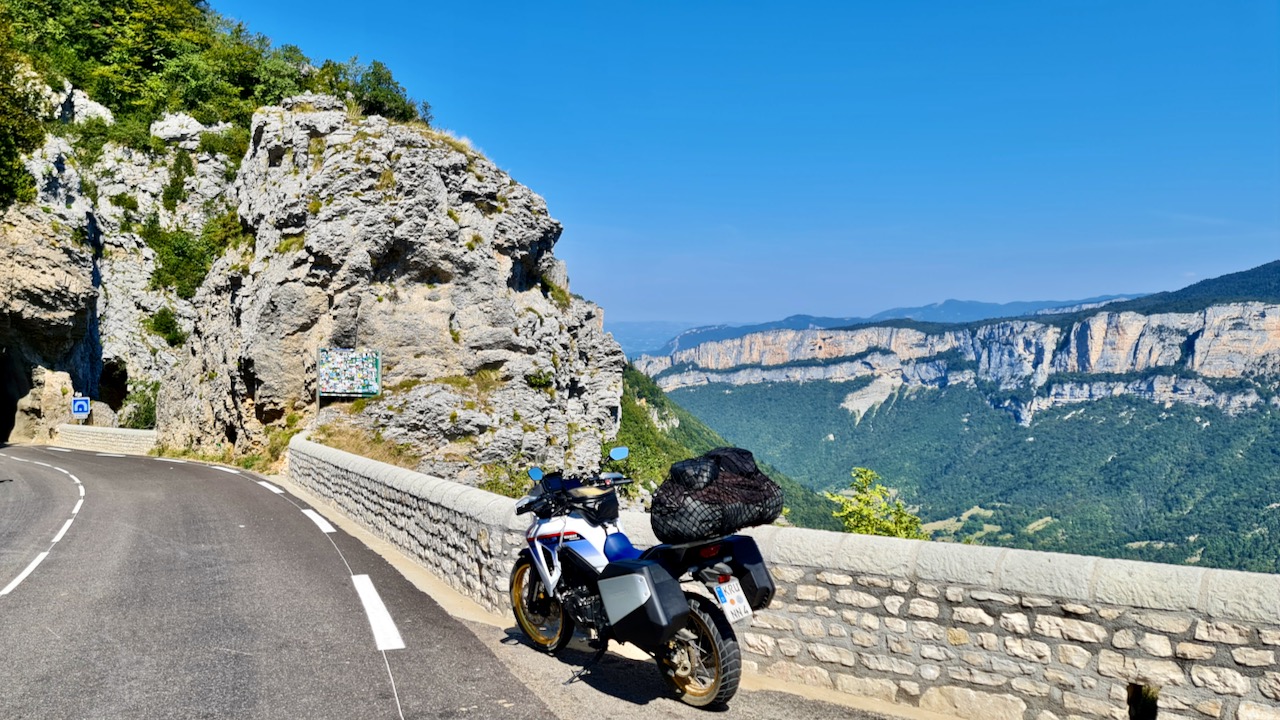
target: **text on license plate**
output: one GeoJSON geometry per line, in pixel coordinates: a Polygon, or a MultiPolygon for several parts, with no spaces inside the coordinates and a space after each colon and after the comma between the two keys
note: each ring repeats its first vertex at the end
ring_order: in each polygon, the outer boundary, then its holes
{"type": "Polygon", "coordinates": [[[732,580],[715,587],[715,594],[717,599],[730,622],[736,622],[751,617],[752,611],[741,588],[739,581],[732,580]]]}

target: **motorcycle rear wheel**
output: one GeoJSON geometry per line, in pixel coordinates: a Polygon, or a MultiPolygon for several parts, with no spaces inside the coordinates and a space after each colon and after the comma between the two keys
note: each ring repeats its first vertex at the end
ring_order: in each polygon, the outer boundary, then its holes
{"type": "Polygon", "coordinates": [[[519,628],[539,650],[554,655],[564,648],[573,637],[573,621],[558,600],[547,591],[536,568],[527,556],[521,556],[514,565],[510,579],[509,592],[514,615],[519,628]]]}
{"type": "Polygon", "coordinates": [[[740,681],[741,669],[740,649],[733,629],[721,610],[711,601],[699,595],[686,592],[691,610],[688,622],[680,637],[671,642],[667,651],[657,658],[659,670],[666,681],[682,702],[698,708],[727,703],[736,693],[740,681]]]}

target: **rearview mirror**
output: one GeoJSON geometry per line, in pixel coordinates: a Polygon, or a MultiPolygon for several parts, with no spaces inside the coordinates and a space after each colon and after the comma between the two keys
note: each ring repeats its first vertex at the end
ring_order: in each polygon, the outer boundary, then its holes
{"type": "Polygon", "coordinates": [[[533,481],[537,482],[542,480],[544,476],[542,469],[538,467],[531,467],[528,471],[528,475],[533,481]]]}
{"type": "Polygon", "coordinates": [[[616,447],[610,450],[609,456],[612,460],[619,461],[625,459],[629,456],[629,449],[625,446],[619,446],[621,447],[616,447]]]}

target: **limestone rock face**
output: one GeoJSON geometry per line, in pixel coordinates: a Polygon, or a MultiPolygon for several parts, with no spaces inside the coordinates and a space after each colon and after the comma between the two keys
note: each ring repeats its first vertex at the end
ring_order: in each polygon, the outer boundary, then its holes
{"type": "Polygon", "coordinates": [[[942,387],[954,383],[995,382],[1003,391],[1030,388],[1038,391],[1031,400],[1002,399],[1000,405],[1028,424],[1035,413],[1056,406],[1118,395],[1132,395],[1160,403],[1174,402],[1216,407],[1229,413],[1243,412],[1264,402],[1253,388],[1223,389],[1207,381],[1280,377],[1280,306],[1255,302],[1218,305],[1199,312],[1144,315],[1130,312],[1100,312],[1064,329],[1052,324],[1024,320],[996,321],[976,328],[930,333],[908,328],[869,327],[846,330],[782,330],[754,333],[740,338],[705,343],[664,356],[639,358],[635,365],[667,390],[710,383],[742,384],[818,380],[842,381],[871,376],[874,383],[851,394],[843,405],[857,417],[884,401],[899,387],[942,387]],[[1053,377],[1071,373],[1070,381],[1053,377]]]}
{"type": "MultiPolygon", "coordinates": [[[[463,480],[536,462],[551,468],[594,468],[603,442],[617,433],[623,352],[603,330],[601,309],[569,294],[567,269],[550,253],[562,230],[541,199],[460,141],[419,126],[393,125],[379,117],[350,118],[341,100],[308,94],[260,111],[253,120],[251,147],[243,160],[198,151],[202,134],[223,131],[182,115],[166,116],[150,128],[165,149],[142,151],[107,144],[98,155],[82,156],[61,137],[51,136],[25,163],[39,184],[37,203],[11,208],[0,221],[0,413],[0,430],[19,439],[41,439],[67,415],[68,396],[79,391],[95,399],[95,422],[130,417],[123,384],[159,383],[158,426],[162,443],[206,451],[262,452],[271,432],[285,424],[315,424],[317,349],[324,347],[368,347],[382,351],[385,393],[352,414],[343,403],[324,408],[323,423],[341,419],[422,455],[421,469],[463,480]],[[252,235],[252,243],[227,249],[190,300],[154,282],[161,261],[146,239],[158,231],[197,239],[213,218],[228,214],[252,235]],[[148,325],[162,308],[171,311],[187,340],[173,348],[148,325]],[[179,154],[187,153],[194,171],[177,181],[179,154]]],[[[110,112],[70,87],[42,92],[51,119],[73,124],[95,118],[111,122],[110,112]]]]}
{"type": "Polygon", "coordinates": [[[193,333],[176,366],[166,374],[158,409],[161,443],[211,450],[228,444],[249,453],[291,414],[306,414],[315,405],[317,352],[321,347],[366,347],[382,351],[385,393],[358,416],[327,407],[323,421],[342,419],[364,427],[395,443],[408,443],[425,458],[419,468],[453,477],[477,474],[476,466],[540,462],[550,467],[595,467],[603,440],[617,432],[624,356],[603,330],[600,309],[551,285],[566,275],[550,252],[561,231],[541,199],[462,143],[424,128],[391,124],[379,117],[351,119],[334,99],[305,95],[254,115],[251,146],[233,188],[241,220],[255,235],[253,246],[231,251],[216,263],[193,302],[193,333]]]}
{"type": "Polygon", "coordinates": [[[168,115],[152,123],[149,134],[181,149],[189,151],[196,150],[199,145],[201,135],[207,132],[219,133],[229,128],[228,124],[223,124],[207,127],[192,117],[183,113],[177,113],[168,115]]]}
{"type": "Polygon", "coordinates": [[[37,182],[36,203],[11,206],[0,219],[0,364],[0,406],[7,417],[0,418],[0,430],[14,440],[47,439],[49,431],[67,416],[73,377],[75,390],[94,391],[101,363],[96,320],[96,304],[99,294],[95,275],[93,237],[85,230],[87,201],[79,195],[80,177],[68,159],[70,149],[62,138],[51,138],[25,162],[37,182]]]}

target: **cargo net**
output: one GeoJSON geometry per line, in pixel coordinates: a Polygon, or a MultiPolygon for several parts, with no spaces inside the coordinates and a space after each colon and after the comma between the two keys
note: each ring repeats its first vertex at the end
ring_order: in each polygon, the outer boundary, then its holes
{"type": "Polygon", "coordinates": [[[677,544],[716,538],[734,533],[743,528],[770,523],[780,515],[783,507],[783,494],[778,485],[758,469],[751,452],[738,448],[719,448],[696,458],[677,462],[671,466],[668,478],[654,494],[651,509],[651,525],[656,536],[661,542],[677,544]]]}

